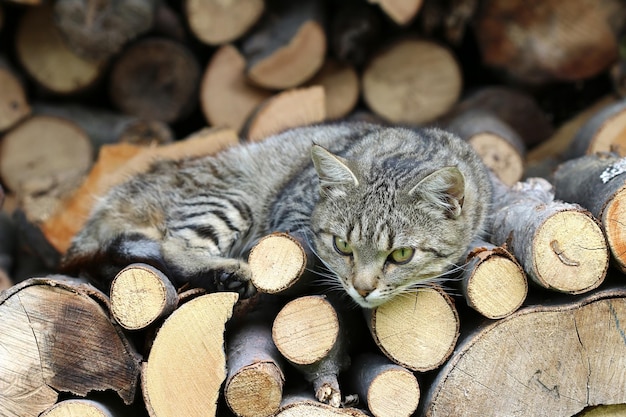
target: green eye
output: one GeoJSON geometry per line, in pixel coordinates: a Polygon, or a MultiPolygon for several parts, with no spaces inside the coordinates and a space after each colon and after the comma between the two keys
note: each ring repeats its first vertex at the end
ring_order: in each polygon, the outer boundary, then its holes
{"type": "Polygon", "coordinates": [[[353,250],[349,243],[346,241],[337,236],[334,236],[333,241],[333,245],[336,251],[340,254],[345,256],[349,256],[353,254],[353,250]]]}
{"type": "Polygon", "coordinates": [[[412,258],[414,254],[414,249],[409,247],[404,247],[393,250],[389,257],[392,262],[396,264],[404,264],[409,262],[412,258]]]}

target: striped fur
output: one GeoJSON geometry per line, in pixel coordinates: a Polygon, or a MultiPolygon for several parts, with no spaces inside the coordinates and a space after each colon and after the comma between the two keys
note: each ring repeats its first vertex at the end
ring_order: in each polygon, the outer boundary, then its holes
{"type": "Polygon", "coordinates": [[[468,145],[448,133],[438,130],[413,130],[364,124],[339,124],[298,128],[272,137],[263,142],[235,147],[212,157],[156,162],[148,172],[137,175],[115,188],[101,200],[74,241],[64,260],[67,270],[85,272],[105,286],[117,270],[131,262],[147,262],[161,268],[179,285],[189,282],[212,290],[243,285],[240,291],[249,293],[254,290],[247,284],[250,274],[245,260],[250,249],[262,236],[273,231],[287,231],[305,238],[331,276],[362,306],[373,307],[415,284],[439,276],[460,260],[470,242],[483,228],[491,191],[485,168],[468,145]],[[443,174],[436,173],[442,167],[458,167],[463,195],[451,197],[443,174]],[[387,262],[390,251],[400,246],[415,248],[413,259],[405,265],[391,265],[387,262]],[[348,240],[354,249],[354,256],[341,256],[333,246],[333,236],[348,240]],[[313,163],[311,157],[313,144],[321,145],[318,156],[330,159],[313,163]],[[453,217],[446,204],[457,201],[460,212],[453,217]]]}

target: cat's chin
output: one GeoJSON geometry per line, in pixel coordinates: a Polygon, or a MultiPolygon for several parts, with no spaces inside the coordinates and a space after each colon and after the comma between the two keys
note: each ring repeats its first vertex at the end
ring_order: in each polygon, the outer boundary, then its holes
{"type": "Polygon", "coordinates": [[[373,293],[369,295],[369,296],[365,298],[360,295],[353,288],[349,288],[348,292],[351,297],[360,307],[368,309],[372,309],[378,307],[388,301],[390,299],[386,297],[380,297],[373,293]]]}

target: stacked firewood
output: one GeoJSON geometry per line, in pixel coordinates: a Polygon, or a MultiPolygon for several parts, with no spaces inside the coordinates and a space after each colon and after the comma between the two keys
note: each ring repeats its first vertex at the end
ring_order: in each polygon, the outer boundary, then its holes
{"type": "Polygon", "coordinates": [[[622,198],[626,196],[624,61],[618,45],[626,24],[626,7],[621,0],[588,0],[527,2],[498,0],[302,0],[186,0],[180,3],[157,0],[6,0],[0,4],[0,171],[3,209],[0,215],[0,346],[0,415],[15,416],[311,416],[459,416],[494,415],[571,416],[582,411],[602,415],[626,408],[626,347],[623,324],[626,320],[626,231],[622,198]],[[343,119],[413,126],[434,125],[450,129],[469,142],[493,171],[496,194],[486,241],[477,241],[446,288],[431,286],[370,310],[362,310],[318,282],[307,246],[285,233],[268,234],[252,250],[248,259],[259,294],[244,301],[231,292],[207,294],[196,288],[175,288],[164,273],[146,264],[130,264],[115,277],[109,289],[98,289],[76,277],[56,275],[58,263],[98,197],[126,178],[147,169],[152,161],[213,154],[244,141],[257,141],[290,127],[343,119]]]}

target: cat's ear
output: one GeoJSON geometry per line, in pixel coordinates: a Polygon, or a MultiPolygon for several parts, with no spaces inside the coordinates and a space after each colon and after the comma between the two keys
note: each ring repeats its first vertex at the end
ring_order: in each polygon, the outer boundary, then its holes
{"type": "Polygon", "coordinates": [[[333,154],[324,148],[318,145],[313,145],[311,152],[312,161],[319,177],[320,185],[322,191],[328,191],[339,186],[358,186],[359,182],[355,174],[344,159],[333,154]]]}
{"type": "Polygon", "coordinates": [[[444,167],[430,174],[419,182],[418,184],[409,191],[409,195],[413,197],[418,196],[446,210],[449,215],[454,218],[460,216],[463,206],[465,190],[465,180],[463,175],[457,167],[444,167]]]}

